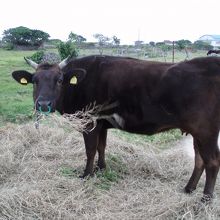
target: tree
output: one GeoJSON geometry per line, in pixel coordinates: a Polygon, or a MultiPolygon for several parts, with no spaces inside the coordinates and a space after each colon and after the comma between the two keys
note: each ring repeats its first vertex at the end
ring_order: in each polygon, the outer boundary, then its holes
{"type": "Polygon", "coordinates": [[[136,47],[140,47],[138,48],[142,47],[144,42],[140,40],[138,40],[134,42],[135,46],[136,47]]]}
{"type": "Polygon", "coordinates": [[[167,53],[170,49],[171,51],[172,46],[164,43],[165,42],[157,42],[156,45],[156,47],[160,48],[162,52],[165,62],[166,61],[167,53]]]}
{"type": "Polygon", "coordinates": [[[42,45],[45,41],[47,41],[50,36],[49,34],[40,30],[36,30],[30,29],[26,27],[20,26],[21,27],[11,28],[9,29],[4,31],[3,34],[3,41],[7,43],[12,44],[15,46],[34,46],[38,47],[42,45]]]}
{"type": "Polygon", "coordinates": [[[213,46],[206,42],[199,40],[197,42],[196,40],[193,44],[193,48],[200,50],[209,50],[213,49],[213,46]]]}
{"type": "Polygon", "coordinates": [[[186,58],[184,59],[188,60],[190,57],[190,55],[188,49],[192,46],[192,42],[191,41],[182,39],[182,40],[175,41],[176,47],[177,49],[181,51],[184,50],[186,55],[186,58]]]}
{"type": "Polygon", "coordinates": [[[120,39],[115,36],[113,36],[112,39],[111,45],[112,44],[114,48],[117,48],[117,53],[118,55],[122,53],[121,52],[119,48],[120,48],[120,39]]]}
{"type": "Polygon", "coordinates": [[[97,34],[99,33],[93,35],[95,39],[96,37],[97,41],[98,39],[99,51],[102,56],[103,50],[103,48],[108,45],[108,41],[110,41],[110,38],[106,36],[102,35],[104,34],[97,34]]]}
{"type": "Polygon", "coordinates": [[[113,42],[112,42],[115,47],[119,47],[120,43],[120,39],[115,36],[112,37],[113,42]]]}
{"type": "Polygon", "coordinates": [[[82,43],[86,41],[86,37],[85,39],[83,36],[75,34],[76,33],[71,32],[68,37],[68,38],[71,42],[76,44],[76,46],[80,46],[82,43]]]}
{"type": "Polygon", "coordinates": [[[164,52],[168,52],[167,51],[172,49],[172,46],[167,44],[163,42],[157,42],[155,45],[159,48],[164,52]]]}
{"type": "Polygon", "coordinates": [[[191,41],[182,39],[182,40],[175,41],[176,45],[179,50],[182,50],[192,45],[192,42],[191,41]]]}
{"type": "Polygon", "coordinates": [[[154,41],[150,41],[149,44],[150,46],[155,47],[155,42],[154,41]]]}

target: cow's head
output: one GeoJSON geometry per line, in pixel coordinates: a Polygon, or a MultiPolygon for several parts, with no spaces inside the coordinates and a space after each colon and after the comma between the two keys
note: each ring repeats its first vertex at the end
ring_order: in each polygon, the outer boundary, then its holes
{"type": "Polygon", "coordinates": [[[29,59],[25,58],[26,62],[35,69],[35,73],[30,73],[24,70],[14,71],[12,74],[13,78],[18,82],[23,85],[27,85],[29,83],[33,83],[33,97],[35,105],[35,109],[41,112],[46,113],[54,112],[56,109],[59,110],[62,108],[60,106],[62,101],[62,91],[65,84],[70,84],[75,87],[84,77],[86,73],[85,69],[74,68],[66,74],[63,70],[68,64],[68,58],[64,60],[58,64],[47,64],[49,63],[38,64],[29,59]]]}

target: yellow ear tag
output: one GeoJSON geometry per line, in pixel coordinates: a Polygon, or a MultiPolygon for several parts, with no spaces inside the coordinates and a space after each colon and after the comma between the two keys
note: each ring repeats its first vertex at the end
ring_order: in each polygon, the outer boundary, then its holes
{"type": "Polygon", "coordinates": [[[70,84],[74,84],[73,85],[77,84],[77,80],[76,76],[73,76],[70,81],[70,84]]]}
{"type": "Polygon", "coordinates": [[[28,83],[26,79],[25,78],[21,78],[20,81],[21,84],[27,84],[28,83]]]}

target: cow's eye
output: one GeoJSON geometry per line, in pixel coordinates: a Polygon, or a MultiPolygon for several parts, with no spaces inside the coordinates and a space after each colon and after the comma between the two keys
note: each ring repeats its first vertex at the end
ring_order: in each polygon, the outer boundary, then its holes
{"type": "Polygon", "coordinates": [[[61,78],[57,80],[58,85],[59,84],[62,84],[63,80],[61,78]]]}

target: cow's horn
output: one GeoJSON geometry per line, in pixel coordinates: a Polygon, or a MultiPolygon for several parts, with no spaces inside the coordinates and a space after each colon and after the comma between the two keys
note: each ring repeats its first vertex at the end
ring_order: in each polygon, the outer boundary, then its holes
{"type": "Polygon", "coordinates": [[[61,69],[62,69],[68,64],[68,60],[69,60],[71,56],[69,54],[69,56],[59,63],[60,70],[61,69]]]}
{"type": "Polygon", "coordinates": [[[38,64],[31,60],[25,57],[24,56],[25,61],[32,67],[35,69],[37,69],[38,65],[38,64]]]}

